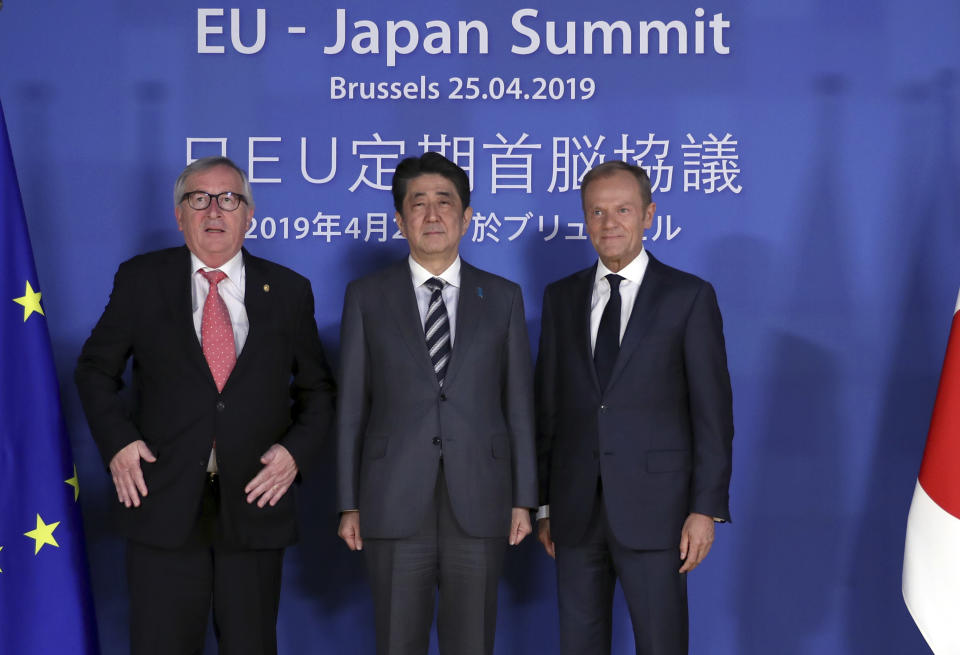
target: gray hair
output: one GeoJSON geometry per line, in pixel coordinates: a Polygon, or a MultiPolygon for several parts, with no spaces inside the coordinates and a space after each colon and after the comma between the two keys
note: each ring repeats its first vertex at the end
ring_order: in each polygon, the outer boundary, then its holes
{"type": "Polygon", "coordinates": [[[174,188],[174,206],[178,205],[187,191],[185,187],[187,178],[193,174],[203,172],[219,166],[224,166],[233,170],[241,177],[243,189],[242,193],[248,206],[253,209],[255,205],[250,184],[246,173],[227,157],[214,156],[198,159],[186,166],[177,179],[174,188]]]}

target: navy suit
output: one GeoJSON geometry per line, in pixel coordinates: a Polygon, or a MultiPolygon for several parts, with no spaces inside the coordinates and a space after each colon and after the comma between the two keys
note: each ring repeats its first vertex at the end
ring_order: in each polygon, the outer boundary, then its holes
{"type": "MultiPolygon", "coordinates": [[[[596,265],[549,285],[544,294],[541,335],[536,374],[538,460],[541,504],[549,504],[551,533],[558,549],[559,564],[567,547],[575,549],[589,540],[610,542],[612,548],[626,553],[660,551],[668,567],[680,568],[678,549],[684,520],[693,512],[729,521],[728,495],[733,428],[731,392],[719,309],[713,288],[703,280],[667,266],[651,256],[606,390],[599,387],[591,350],[590,308],[596,265]]],[[[686,630],[685,579],[681,575],[663,595],[677,599],[670,620],[681,622],[686,630]]],[[[630,581],[630,567],[616,566],[629,602],[641,603],[638,588],[650,593],[648,582],[630,581]]],[[[685,642],[665,648],[642,649],[638,636],[638,652],[686,652],[685,642]]],[[[601,597],[593,601],[609,613],[607,585],[601,585],[601,597]]],[[[631,607],[636,633],[646,630],[631,607]]],[[[563,574],[561,570],[561,614],[564,601],[563,574]]]]}

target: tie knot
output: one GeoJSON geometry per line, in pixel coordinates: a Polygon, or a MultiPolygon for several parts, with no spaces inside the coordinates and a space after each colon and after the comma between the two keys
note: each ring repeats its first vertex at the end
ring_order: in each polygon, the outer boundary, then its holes
{"type": "Polygon", "coordinates": [[[610,273],[605,276],[609,284],[611,289],[611,293],[618,293],[620,283],[625,279],[619,275],[614,273],[610,273]]]}
{"type": "Polygon", "coordinates": [[[201,268],[200,272],[208,281],[212,288],[216,286],[223,280],[227,278],[227,275],[222,271],[218,269],[209,271],[203,270],[201,268]]]}
{"type": "Polygon", "coordinates": [[[424,284],[434,293],[443,289],[446,284],[444,280],[436,277],[431,277],[433,278],[428,279],[424,284]]]}

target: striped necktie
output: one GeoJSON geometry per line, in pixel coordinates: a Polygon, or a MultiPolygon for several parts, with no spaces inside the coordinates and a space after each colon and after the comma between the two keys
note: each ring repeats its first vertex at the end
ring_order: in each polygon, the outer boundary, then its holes
{"type": "Polygon", "coordinates": [[[434,277],[424,283],[432,292],[424,325],[426,344],[434,370],[441,387],[443,385],[450,357],[451,350],[449,321],[442,293],[445,283],[442,279],[434,277]]]}

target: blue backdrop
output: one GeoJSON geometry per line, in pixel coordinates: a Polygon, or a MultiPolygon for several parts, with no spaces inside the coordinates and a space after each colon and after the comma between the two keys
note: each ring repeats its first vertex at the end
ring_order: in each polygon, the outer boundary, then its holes
{"type": "MultiPolygon", "coordinates": [[[[692,652],[716,655],[928,653],[903,605],[899,591],[903,536],[960,274],[956,250],[960,212],[957,120],[960,6],[953,0],[643,2],[441,3],[429,7],[383,2],[290,1],[263,9],[246,0],[212,10],[188,1],[74,3],[8,0],[0,13],[0,88],[36,257],[69,430],[76,455],[98,621],[105,654],[126,650],[126,604],[121,545],[108,518],[116,497],[86,427],[71,379],[76,355],[106,302],[117,264],[139,252],[183,242],[173,219],[171,183],[189,158],[224,152],[252,174],[258,211],[246,247],[308,275],[314,283],[321,336],[336,363],[339,312],[346,282],[401,255],[406,245],[394,237],[388,181],[399,156],[442,150],[472,171],[476,219],[461,248],[467,260],[522,283],[533,345],[539,332],[540,298],[545,284],[594,261],[583,235],[576,177],[601,159],[628,158],[652,169],[658,212],[646,246],[664,261],[714,281],[723,311],[734,392],[736,429],[731,526],[721,526],[708,561],[690,577],[692,652]],[[346,44],[336,52],[338,8],[343,8],[346,44]]],[[[361,561],[336,539],[331,442],[326,468],[300,489],[303,538],[286,558],[279,630],[283,653],[372,653],[372,606],[361,561]]],[[[557,652],[556,602],[552,563],[531,538],[509,554],[501,592],[497,654],[557,652]]],[[[621,603],[615,631],[615,653],[633,652],[630,626],[621,603]]]]}

